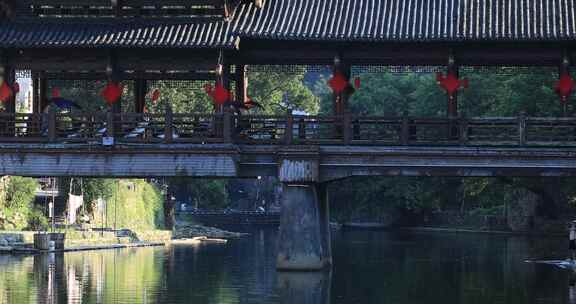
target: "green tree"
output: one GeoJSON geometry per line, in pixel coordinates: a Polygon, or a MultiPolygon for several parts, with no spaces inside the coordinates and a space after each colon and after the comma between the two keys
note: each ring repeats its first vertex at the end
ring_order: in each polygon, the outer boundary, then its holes
{"type": "Polygon", "coordinates": [[[248,73],[248,96],[263,106],[264,110],[257,111],[264,114],[277,114],[284,115],[289,108],[296,110],[303,111],[312,115],[317,113],[319,109],[319,100],[304,83],[304,72],[285,73],[281,71],[275,72],[268,71],[266,72],[252,72],[248,73]]]}

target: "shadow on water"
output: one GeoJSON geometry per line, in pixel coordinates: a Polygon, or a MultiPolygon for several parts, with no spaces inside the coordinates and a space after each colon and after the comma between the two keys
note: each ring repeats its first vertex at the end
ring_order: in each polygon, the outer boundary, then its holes
{"type": "Polygon", "coordinates": [[[424,303],[428,304],[461,303],[572,303],[576,304],[576,273],[571,269],[561,269],[556,266],[524,262],[533,259],[560,259],[565,257],[565,239],[536,239],[490,235],[370,232],[351,232],[335,233],[333,241],[334,265],[332,272],[291,273],[278,273],[275,269],[275,255],[276,229],[253,230],[248,238],[230,241],[227,245],[175,246],[28,256],[0,256],[0,303],[203,303],[211,304],[244,303],[248,304],[273,303],[331,304],[342,303],[424,303]]]}

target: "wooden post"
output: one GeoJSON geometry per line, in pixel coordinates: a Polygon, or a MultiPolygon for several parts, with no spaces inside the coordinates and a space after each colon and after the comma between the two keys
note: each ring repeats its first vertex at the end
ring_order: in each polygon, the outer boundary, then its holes
{"type": "Polygon", "coordinates": [[[402,118],[401,132],[400,137],[400,141],[402,145],[408,145],[409,143],[410,132],[409,127],[409,119],[407,115],[405,113],[402,118]]]}
{"type": "Polygon", "coordinates": [[[518,118],[518,142],[520,146],[524,146],[526,143],[526,114],[525,112],[521,112],[518,118]]]}
{"type": "Polygon", "coordinates": [[[244,65],[236,65],[236,89],[235,91],[236,95],[235,99],[243,104],[247,101],[247,92],[248,80],[246,76],[246,66],[244,65]]]}
{"type": "Polygon", "coordinates": [[[304,118],[300,118],[299,120],[298,135],[299,140],[306,140],[306,124],[304,118]]]}
{"type": "Polygon", "coordinates": [[[48,114],[48,141],[51,142],[55,142],[57,138],[56,119],[56,112],[54,111],[49,111],[48,114]]]}
{"type": "Polygon", "coordinates": [[[32,112],[36,114],[41,113],[42,111],[41,105],[40,88],[40,80],[39,73],[34,71],[32,73],[32,112]]]}
{"type": "Polygon", "coordinates": [[[147,81],[144,79],[140,79],[140,78],[135,80],[134,93],[134,111],[137,113],[143,113],[145,105],[145,99],[147,91],[147,81]]]}
{"type": "Polygon", "coordinates": [[[166,103],[165,114],[165,122],[164,139],[164,143],[168,143],[166,144],[172,143],[173,139],[173,113],[170,105],[166,103]]]}
{"type": "MultiPolygon", "coordinates": [[[[452,96],[448,95],[447,115],[450,119],[458,116],[458,90],[452,96]]],[[[456,62],[453,49],[450,49],[449,54],[447,70],[448,68],[448,74],[454,74],[457,79],[459,78],[459,69],[456,62]]]]}
{"type": "Polygon", "coordinates": [[[468,121],[466,117],[462,115],[459,120],[459,142],[461,145],[465,145],[468,141],[468,121]]]}
{"type": "MultiPolygon", "coordinates": [[[[570,70],[571,61],[570,60],[569,52],[565,47],[562,51],[562,60],[559,71],[561,76],[565,74],[569,74],[570,70]]],[[[568,114],[568,106],[567,101],[565,102],[563,101],[561,105],[562,107],[562,116],[567,118],[568,114]]]]}
{"type": "Polygon", "coordinates": [[[232,116],[230,112],[226,110],[225,110],[223,114],[223,138],[225,143],[232,143],[232,116]]]}
{"type": "Polygon", "coordinates": [[[226,90],[230,90],[230,72],[231,68],[229,64],[225,63],[222,67],[221,81],[222,85],[226,90]]]}
{"type": "Polygon", "coordinates": [[[333,93],[333,114],[337,116],[343,115],[348,109],[348,101],[353,92],[353,89],[349,83],[351,75],[351,66],[343,61],[341,54],[338,54],[334,59],[333,71],[333,75],[340,73],[348,83],[348,86],[339,94],[333,93]]]}
{"type": "MultiPolygon", "coordinates": [[[[106,74],[108,79],[106,79],[110,82],[118,83],[120,80],[120,74],[117,68],[117,58],[116,54],[113,50],[109,50],[108,57],[108,64],[106,68],[106,74]]],[[[111,111],[115,113],[121,113],[121,96],[119,99],[114,102],[111,108],[111,111]]]]}
{"type": "Polygon", "coordinates": [[[106,116],[107,122],[107,136],[110,137],[114,137],[115,135],[115,113],[114,113],[110,111],[108,112],[107,113],[107,118],[106,116]]]}
{"type": "Polygon", "coordinates": [[[287,145],[291,145],[293,140],[293,119],[292,110],[288,108],[287,114],[285,130],[284,137],[284,144],[287,145]]]}
{"type": "Polygon", "coordinates": [[[120,17],[122,14],[122,0],[111,0],[112,7],[115,15],[116,17],[120,17]]]}
{"type": "Polygon", "coordinates": [[[48,81],[45,76],[44,78],[44,74],[42,71],[39,75],[38,83],[39,85],[38,91],[39,97],[39,112],[45,111],[44,110],[49,103],[48,92],[48,81]]]}
{"type": "MultiPolygon", "coordinates": [[[[220,76],[220,81],[224,89],[226,89],[229,93],[230,91],[230,70],[231,68],[229,64],[225,63],[222,66],[222,72],[220,76]]],[[[221,105],[220,110],[221,113],[223,111],[223,107],[221,105]]]]}
{"type": "Polygon", "coordinates": [[[343,118],[342,122],[343,128],[343,141],[345,145],[349,145],[351,142],[352,136],[351,131],[351,114],[347,112],[345,112],[343,118]]]}

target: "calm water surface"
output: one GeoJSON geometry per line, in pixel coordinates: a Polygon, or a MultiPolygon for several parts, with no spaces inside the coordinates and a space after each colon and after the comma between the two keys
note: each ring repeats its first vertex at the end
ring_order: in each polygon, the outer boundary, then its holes
{"type": "Polygon", "coordinates": [[[525,263],[525,259],[557,258],[565,256],[565,240],[556,238],[542,239],[473,234],[401,233],[373,232],[340,232],[333,235],[334,259],[335,265],[331,273],[277,273],[274,267],[276,230],[254,230],[249,238],[230,241],[227,245],[179,246],[101,251],[19,257],[0,255],[0,303],[277,303],[296,304],[361,303],[426,304],[467,303],[576,303],[571,295],[570,280],[574,277],[571,271],[541,264],[525,263]]]}

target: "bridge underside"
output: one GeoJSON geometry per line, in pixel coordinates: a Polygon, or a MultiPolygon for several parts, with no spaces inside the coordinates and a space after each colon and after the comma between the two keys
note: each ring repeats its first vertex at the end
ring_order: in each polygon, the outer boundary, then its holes
{"type": "Polygon", "coordinates": [[[37,177],[49,176],[123,177],[178,176],[213,178],[271,176],[298,174],[311,175],[309,181],[322,182],[356,176],[576,176],[576,148],[465,147],[399,146],[378,147],[372,146],[333,146],[329,145],[301,146],[237,145],[231,144],[149,145],[117,145],[112,148],[99,146],[79,145],[38,144],[34,145],[4,144],[0,156],[0,174],[37,177]],[[306,164],[302,169],[298,164],[306,164]],[[310,171],[302,173],[297,170],[310,171]]]}
{"type": "Polygon", "coordinates": [[[24,150],[16,145],[2,145],[3,152],[0,156],[0,174],[36,177],[49,176],[121,177],[187,176],[192,177],[233,177],[238,176],[237,163],[237,151],[236,147],[224,145],[212,145],[208,148],[201,145],[176,149],[166,145],[142,148],[138,146],[115,146],[111,148],[78,145],[73,147],[65,146],[54,145],[36,145],[32,149],[29,144],[24,150]]]}

